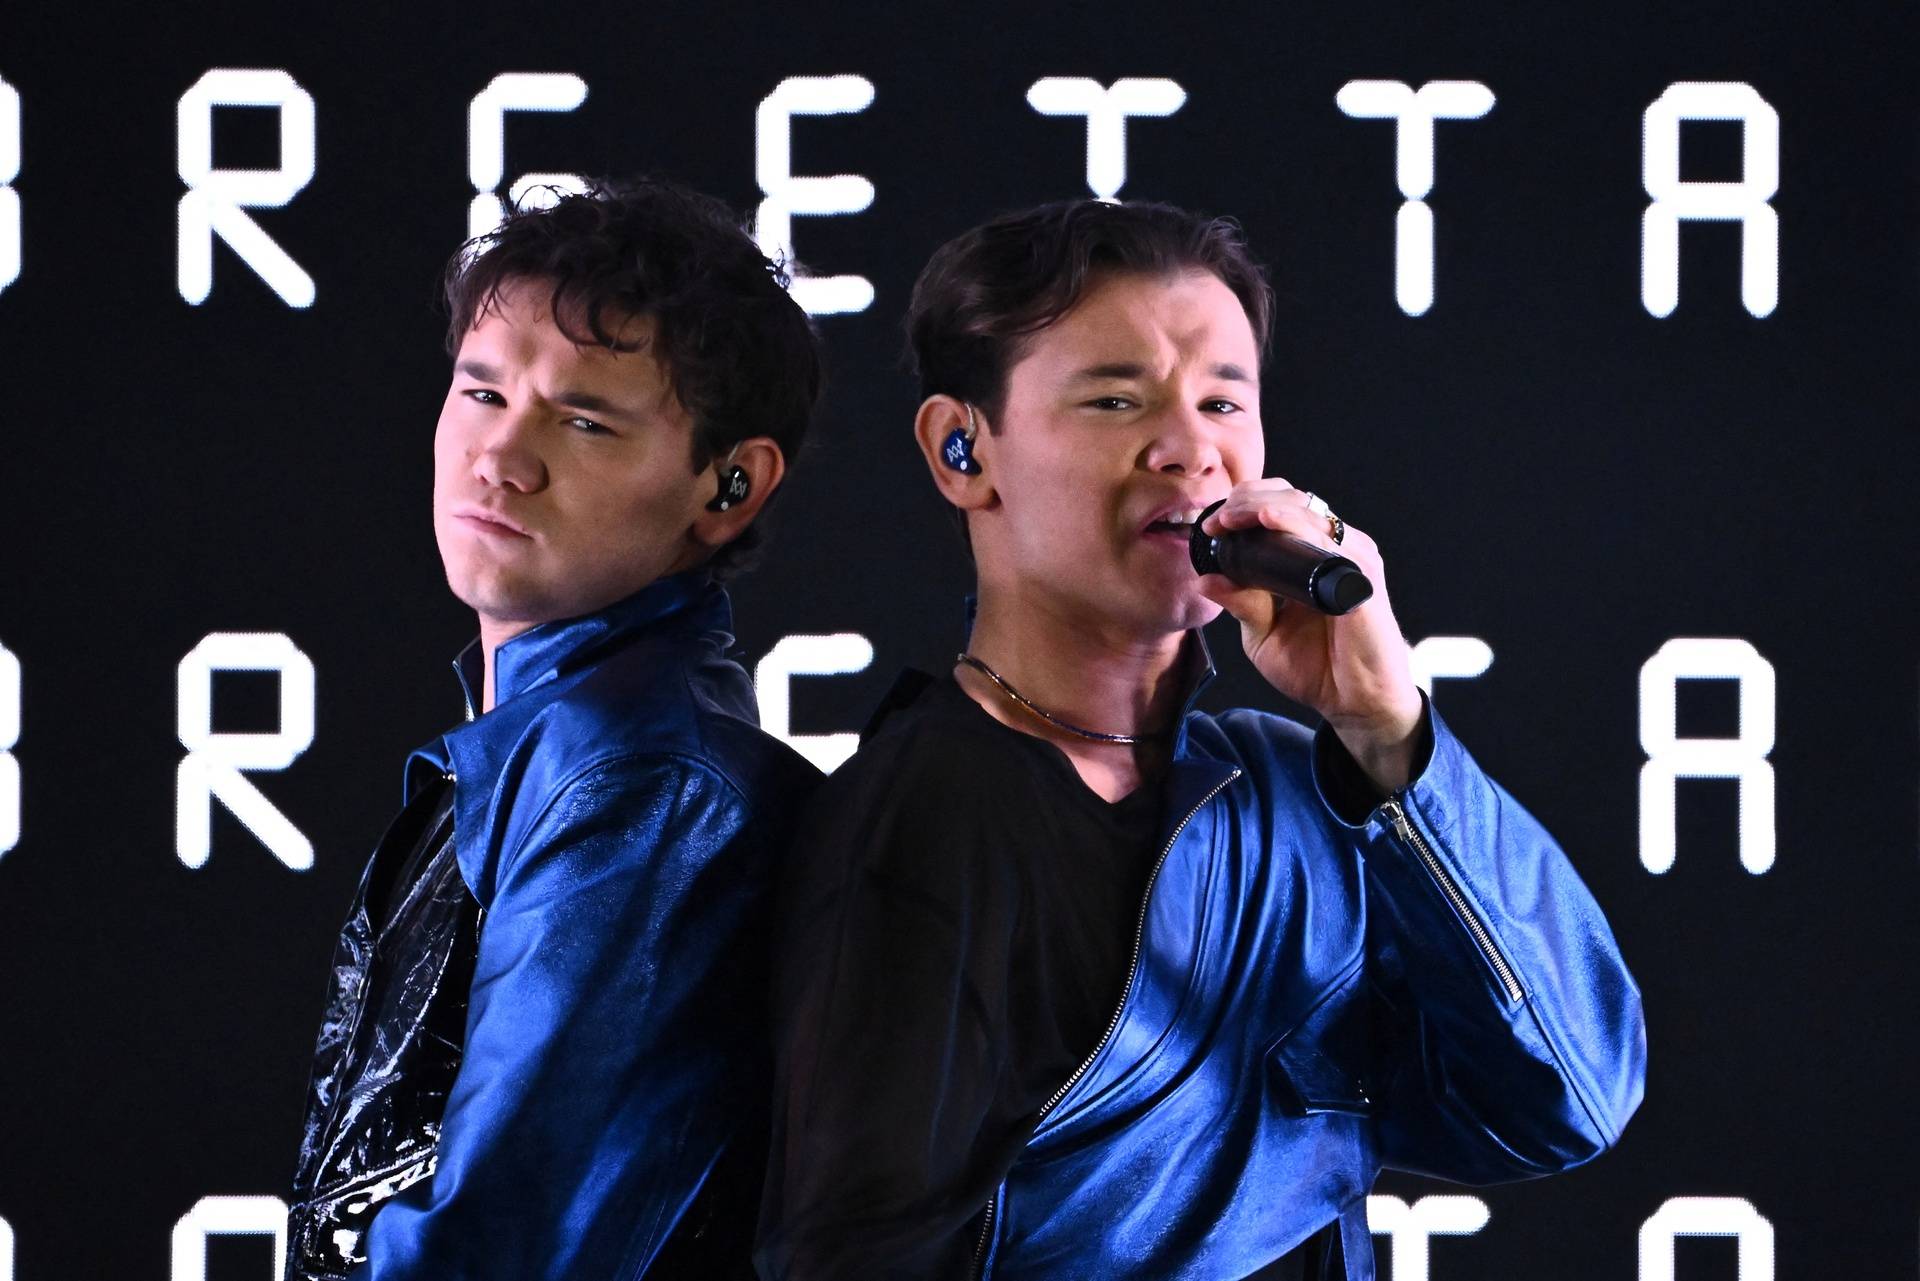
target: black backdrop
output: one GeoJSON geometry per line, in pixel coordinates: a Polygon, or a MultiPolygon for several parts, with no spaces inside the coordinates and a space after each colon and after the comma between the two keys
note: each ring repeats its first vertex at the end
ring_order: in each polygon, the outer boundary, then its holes
{"type": "MultiPolygon", "coordinates": [[[[897,368],[897,320],[915,270],[941,239],[1001,209],[1086,191],[1083,122],[1038,114],[1025,95],[1041,77],[1165,77],[1186,91],[1174,115],[1131,122],[1123,194],[1238,215],[1273,270],[1282,303],[1265,393],[1269,463],[1379,538],[1409,636],[1477,636],[1495,661],[1437,695],[1476,754],[1558,833],[1609,913],[1647,996],[1652,1060],[1647,1102],[1616,1153],[1565,1179],[1481,1192],[1486,1226],[1432,1242],[1432,1277],[1735,1277],[1736,1243],[1707,1236],[1642,1247],[1662,1226],[1749,1227],[1742,1279],[1912,1276],[1920,1180],[1914,1173],[1916,722],[1913,357],[1920,288],[1912,6],[1714,4],[1162,6],[1119,0],[1049,8],[619,6],[409,6],[406,17],[252,6],[0,12],[0,77],[18,93],[17,201],[21,272],[0,298],[0,644],[19,661],[18,710],[18,839],[0,869],[0,1280],[120,1276],[265,1278],[269,1240],[219,1232],[263,1221],[285,1189],[328,947],[364,855],[398,798],[401,757],[458,715],[445,664],[472,624],[442,588],[428,522],[429,440],[446,373],[432,283],[468,221],[468,103],[502,71],[573,73],[589,87],[577,111],[507,116],[505,173],[665,171],[752,209],[759,104],[790,76],[859,75],[874,88],[865,111],[795,120],[794,172],[865,175],[877,194],[862,213],[794,220],[798,254],[817,271],[868,277],[873,306],[821,320],[834,376],[821,431],[773,513],[771,555],[736,591],[741,653],[751,665],[789,634],[859,633],[876,655],[864,672],[791,682],[796,733],[852,731],[901,664],[937,664],[957,640],[965,569],[910,445],[911,385],[897,368]],[[1779,114],[1779,305],[1761,318],[1741,304],[1742,235],[1732,223],[1683,224],[1678,309],[1659,319],[1641,301],[1643,112],[1675,82],[1745,83],[1779,114]],[[283,69],[313,98],[315,175],[287,205],[248,212],[315,282],[311,306],[292,307],[223,241],[203,303],[181,296],[177,104],[210,68],[283,69]],[[312,870],[291,870],[217,801],[203,867],[176,855],[180,660],[212,633],[284,634],[314,665],[315,737],[286,769],[246,775],[314,846],[312,870]],[[1642,854],[1643,665],[1674,638],[1740,639],[1775,677],[1774,804],[1732,778],[1680,781],[1673,869],[1651,873],[1642,854]],[[1342,114],[1335,95],[1351,80],[1477,80],[1497,98],[1485,118],[1437,124],[1435,302],[1416,318],[1395,303],[1395,128],[1342,114]],[[1752,833],[1778,834],[1770,869],[1743,869],[1736,823],[1744,787],[1752,833]]],[[[214,164],[273,169],[283,161],[273,112],[228,106],[214,113],[214,164]]],[[[277,678],[230,672],[213,678],[215,731],[274,733],[277,678]]],[[[1707,121],[1681,127],[1682,178],[1740,181],[1742,127],[1707,121]]],[[[1742,733],[1733,680],[1681,681],[1677,730],[1696,739],[1742,733]]],[[[1214,703],[1275,703],[1218,634],[1228,673],[1214,703]]],[[[1379,1190],[1407,1201],[1461,1191],[1389,1176],[1379,1190]]],[[[1472,1204],[1427,1202],[1425,1222],[1476,1221],[1472,1204]]],[[[1427,1274],[1406,1234],[1395,1264],[1396,1281],[1427,1274]]]]}

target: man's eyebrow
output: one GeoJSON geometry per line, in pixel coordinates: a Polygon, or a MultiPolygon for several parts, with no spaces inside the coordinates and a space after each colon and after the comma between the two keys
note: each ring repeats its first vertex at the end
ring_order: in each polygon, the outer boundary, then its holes
{"type": "Polygon", "coordinates": [[[634,411],[598,395],[585,391],[568,389],[555,393],[552,399],[555,403],[571,408],[607,415],[630,415],[634,411]]]}
{"type": "Polygon", "coordinates": [[[492,383],[503,381],[503,375],[499,369],[483,362],[471,359],[464,359],[457,362],[455,368],[457,372],[464,374],[478,381],[492,383]]]}
{"type": "MultiPolygon", "coordinates": [[[[1076,381],[1092,381],[1141,378],[1148,375],[1149,371],[1145,365],[1135,362],[1113,362],[1088,367],[1076,372],[1072,377],[1076,381]]],[[[1245,368],[1233,363],[1220,363],[1211,367],[1210,374],[1220,380],[1250,383],[1256,381],[1245,368]]]]}
{"type": "Polygon", "coordinates": [[[1071,377],[1077,381],[1087,381],[1140,378],[1147,373],[1146,366],[1136,362],[1112,362],[1091,366],[1078,371],[1071,377]]]}

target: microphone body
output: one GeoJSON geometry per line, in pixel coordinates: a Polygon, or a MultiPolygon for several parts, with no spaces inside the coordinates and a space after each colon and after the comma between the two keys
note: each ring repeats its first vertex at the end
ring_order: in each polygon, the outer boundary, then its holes
{"type": "Polygon", "coordinates": [[[1203,511],[1190,536],[1190,558],[1197,574],[1220,573],[1242,586],[1260,588],[1332,616],[1344,615],[1371,597],[1373,586],[1354,561],[1295,537],[1263,528],[1231,530],[1216,536],[1203,533],[1202,524],[1222,503],[1217,502],[1203,511]]]}

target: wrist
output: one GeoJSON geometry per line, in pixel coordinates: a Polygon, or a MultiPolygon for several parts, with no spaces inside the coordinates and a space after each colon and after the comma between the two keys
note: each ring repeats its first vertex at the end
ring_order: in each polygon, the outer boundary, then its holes
{"type": "Polygon", "coordinates": [[[1412,779],[1413,763],[1419,744],[1425,704],[1417,689],[1412,689],[1410,701],[1400,700],[1395,706],[1363,715],[1328,718],[1330,727],[1354,761],[1381,792],[1390,794],[1406,786],[1412,779]]]}

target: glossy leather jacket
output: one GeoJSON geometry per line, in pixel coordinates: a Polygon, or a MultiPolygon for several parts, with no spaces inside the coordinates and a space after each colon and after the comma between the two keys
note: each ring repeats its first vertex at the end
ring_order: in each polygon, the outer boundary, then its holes
{"type": "Polygon", "coordinates": [[[314,1062],[290,1219],[287,1281],[336,1281],[363,1259],[366,1226],[385,1200],[432,1175],[449,1091],[458,1073],[481,913],[460,875],[451,836],[453,788],[446,776],[428,771],[370,858],[337,943],[314,1062]]]}
{"type": "Polygon", "coordinates": [[[1310,1246],[1311,1276],[1365,1281],[1375,1276],[1364,1199],[1382,1165],[1468,1183],[1503,1182],[1569,1169],[1612,1146],[1643,1095],[1645,1039],[1639,995],[1599,909],[1548,832],[1480,769],[1430,708],[1431,755],[1411,785],[1370,810],[1353,805],[1349,759],[1331,734],[1253,711],[1186,716],[1168,780],[1168,834],[1148,893],[1130,986],[1114,1026],[1049,1112],[1004,1180],[983,1225],[976,1268],[992,1278],[1240,1278],[1333,1225],[1330,1238],[1310,1246]]]}
{"type": "MultiPolygon", "coordinates": [[[[665,578],[591,616],[534,627],[496,651],[496,707],[414,754],[407,765],[410,803],[375,857],[342,939],[309,1102],[289,1249],[289,1277],[351,1276],[362,1279],[746,1277],[765,1143],[768,1068],[764,1029],[770,872],[792,816],[820,776],[798,756],[758,730],[748,675],[723,653],[731,641],[728,599],[702,572],[665,578]],[[427,863],[398,906],[383,901],[391,865],[450,812],[452,857],[427,863]]],[[[477,646],[456,662],[471,712],[480,700],[477,646]]]]}

